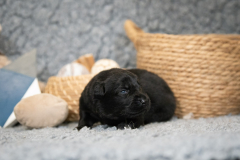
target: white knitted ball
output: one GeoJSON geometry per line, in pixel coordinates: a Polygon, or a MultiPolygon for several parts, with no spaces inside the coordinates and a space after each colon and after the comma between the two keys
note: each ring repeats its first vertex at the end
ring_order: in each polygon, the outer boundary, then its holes
{"type": "Polygon", "coordinates": [[[73,62],[73,63],[68,64],[62,67],[58,73],[57,76],[61,77],[72,76],[77,76],[82,75],[89,74],[89,72],[86,67],[78,63],[73,62]]]}
{"type": "Polygon", "coordinates": [[[91,70],[92,75],[93,74],[97,74],[102,71],[105,70],[107,70],[113,68],[120,68],[118,64],[113,60],[109,59],[100,59],[102,60],[98,60],[93,66],[91,70]]]}

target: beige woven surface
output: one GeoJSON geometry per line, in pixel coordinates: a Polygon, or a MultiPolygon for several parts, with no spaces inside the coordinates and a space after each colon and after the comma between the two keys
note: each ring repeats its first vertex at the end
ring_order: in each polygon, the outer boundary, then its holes
{"type": "Polygon", "coordinates": [[[47,93],[52,94],[65,100],[68,104],[69,110],[69,114],[67,118],[67,121],[78,121],[79,119],[79,99],[82,92],[87,84],[91,79],[94,76],[92,75],[83,75],[81,76],[61,77],[50,77],[45,88],[45,93],[47,93]]]}
{"type": "Polygon", "coordinates": [[[134,44],[137,51],[137,67],[151,71],[165,79],[172,89],[177,99],[177,108],[175,113],[179,118],[190,113],[194,113],[194,118],[218,116],[229,114],[240,114],[240,35],[179,35],[153,34],[145,33],[131,21],[127,20],[125,24],[125,29],[128,36],[134,44]]]}

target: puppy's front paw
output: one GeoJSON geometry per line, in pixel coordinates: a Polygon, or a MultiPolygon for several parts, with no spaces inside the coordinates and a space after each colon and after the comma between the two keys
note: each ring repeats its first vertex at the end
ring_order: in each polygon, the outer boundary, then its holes
{"type": "Polygon", "coordinates": [[[84,126],[79,125],[73,129],[77,129],[78,131],[82,129],[84,126]]]}
{"type": "Polygon", "coordinates": [[[117,125],[117,129],[121,129],[121,130],[125,128],[126,126],[127,128],[127,124],[125,123],[121,123],[117,125]]]}
{"type": "Polygon", "coordinates": [[[82,129],[83,127],[87,126],[86,122],[84,120],[80,120],[77,127],[76,128],[78,131],[82,129]]]}
{"type": "Polygon", "coordinates": [[[134,123],[132,122],[128,124],[126,123],[122,123],[118,124],[117,128],[123,130],[121,129],[128,128],[135,129],[136,128],[134,123]]]}
{"type": "Polygon", "coordinates": [[[132,129],[133,129],[137,128],[135,123],[131,122],[127,125],[132,129]]]}

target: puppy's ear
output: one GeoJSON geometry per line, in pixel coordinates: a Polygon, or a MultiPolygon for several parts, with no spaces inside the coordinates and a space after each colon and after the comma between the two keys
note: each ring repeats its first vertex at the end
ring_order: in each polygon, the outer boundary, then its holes
{"type": "Polygon", "coordinates": [[[100,82],[96,82],[94,86],[94,98],[98,99],[103,97],[105,93],[105,90],[104,83],[100,82]]]}

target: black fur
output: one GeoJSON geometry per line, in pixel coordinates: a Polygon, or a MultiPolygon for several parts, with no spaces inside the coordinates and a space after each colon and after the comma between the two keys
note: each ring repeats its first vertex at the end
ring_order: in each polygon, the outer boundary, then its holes
{"type": "Polygon", "coordinates": [[[152,122],[168,121],[174,114],[176,103],[173,93],[167,84],[163,79],[152,73],[145,70],[137,69],[123,70],[125,69],[111,69],[109,70],[103,71],[96,75],[87,85],[82,93],[80,100],[80,118],[77,129],[80,130],[83,126],[92,127],[94,123],[101,121],[102,124],[106,124],[110,126],[116,126],[121,129],[127,126],[133,128],[137,128],[145,124],[152,122]]]}

